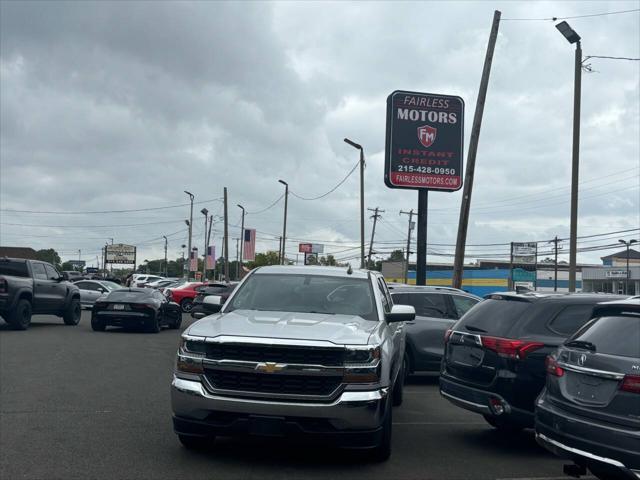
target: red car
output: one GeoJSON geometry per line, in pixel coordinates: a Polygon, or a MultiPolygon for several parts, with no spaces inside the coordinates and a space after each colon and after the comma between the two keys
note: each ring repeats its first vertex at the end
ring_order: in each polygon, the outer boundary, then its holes
{"type": "Polygon", "coordinates": [[[198,287],[206,286],[208,283],[196,282],[189,282],[174,288],[165,289],[164,293],[168,300],[178,303],[181,307],[183,312],[190,312],[193,305],[193,300],[198,293],[198,287]]]}

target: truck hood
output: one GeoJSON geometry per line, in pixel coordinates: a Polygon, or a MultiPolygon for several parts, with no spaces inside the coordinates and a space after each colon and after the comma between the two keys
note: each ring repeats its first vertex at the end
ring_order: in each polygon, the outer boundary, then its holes
{"type": "Polygon", "coordinates": [[[367,320],[357,316],[333,314],[282,312],[243,310],[235,310],[231,312],[213,315],[202,319],[193,324],[188,330],[189,335],[208,337],[215,337],[223,335],[273,339],[271,338],[299,340],[328,341],[338,345],[345,344],[367,344],[371,333],[376,329],[378,322],[367,320]]]}

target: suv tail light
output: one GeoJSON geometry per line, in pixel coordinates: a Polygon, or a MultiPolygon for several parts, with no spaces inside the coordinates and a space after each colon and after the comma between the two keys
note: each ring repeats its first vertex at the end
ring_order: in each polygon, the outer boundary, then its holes
{"type": "Polygon", "coordinates": [[[8,285],[6,279],[2,278],[0,278],[0,293],[7,293],[8,291],[8,285]]]}
{"type": "Polygon", "coordinates": [[[640,375],[625,375],[622,383],[620,387],[620,390],[632,393],[636,393],[640,394],[640,375]]]}
{"type": "Polygon", "coordinates": [[[501,338],[497,337],[481,336],[482,346],[490,350],[494,351],[499,355],[503,357],[522,360],[531,352],[544,347],[544,344],[539,342],[530,342],[519,340],[501,338]]]}
{"type": "Polygon", "coordinates": [[[554,356],[548,355],[545,360],[545,365],[547,373],[552,376],[561,377],[564,375],[564,370],[558,365],[557,360],[554,356]]]}
{"type": "Polygon", "coordinates": [[[445,345],[447,343],[451,335],[452,331],[452,329],[448,329],[445,333],[444,338],[445,345]]]}

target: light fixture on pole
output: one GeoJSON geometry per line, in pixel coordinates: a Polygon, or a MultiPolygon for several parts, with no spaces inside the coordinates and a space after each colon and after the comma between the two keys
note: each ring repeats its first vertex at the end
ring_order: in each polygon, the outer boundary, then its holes
{"type": "Polygon", "coordinates": [[[576,44],[574,63],[574,99],[573,122],[572,168],[571,183],[570,235],[569,256],[569,292],[575,292],[576,288],[576,265],[577,243],[578,199],[579,163],[579,156],[581,93],[582,51],[580,42],[581,38],[569,25],[565,20],[555,26],[570,44],[576,44]]]}
{"type": "MultiPolygon", "coordinates": [[[[188,237],[188,248],[189,256],[191,255],[192,247],[192,237],[193,215],[193,211],[194,195],[190,192],[185,190],[184,193],[188,195],[190,199],[190,215],[189,220],[187,224],[189,228],[188,237]]],[[[190,268],[188,269],[187,278],[191,277],[190,276],[190,268]]]]}
{"type": "Polygon", "coordinates": [[[361,251],[360,260],[360,268],[365,268],[364,237],[364,169],[365,165],[364,152],[363,147],[359,144],[358,144],[347,138],[344,138],[344,142],[359,150],[360,152],[360,222],[361,251]]]}
{"type": "Polygon", "coordinates": [[[204,242],[203,261],[202,280],[204,281],[206,278],[206,267],[207,245],[207,237],[208,213],[209,213],[207,209],[204,207],[201,211],[205,218],[204,229],[204,242]]]}
{"type": "Polygon", "coordinates": [[[621,239],[618,241],[626,246],[626,271],[625,294],[629,296],[629,288],[630,272],[629,268],[631,267],[629,265],[630,245],[638,242],[634,239],[627,241],[621,239]]]}
{"type": "Polygon", "coordinates": [[[281,247],[280,263],[282,266],[285,262],[285,255],[286,233],[287,216],[288,196],[288,183],[280,179],[278,181],[285,186],[285,198],[284,211],[283,234],[282,236],[281,247]]]}
{"type": "MultiPolygon", "coordinates": [[[[243,255],[244,233],[244,225],[245,213],[245,209],[242,205],[238,204],[237,206],[242,210],[241,230],[240,241],[239,265],[242,266],[243,262],[243,255]]],[[[240,270],[238,271],[241,271],[241,267],[240,270]]]]}

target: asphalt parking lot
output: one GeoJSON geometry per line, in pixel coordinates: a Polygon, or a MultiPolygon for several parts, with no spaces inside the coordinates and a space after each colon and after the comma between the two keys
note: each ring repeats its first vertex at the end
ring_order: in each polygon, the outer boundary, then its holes
{"type": "MultiPolygon", "coordinates": [[[[342,477],[352,479],[561,479],[563,461],[555,458],[536,445],[531,430],[509,438],[502,437],[488,426],[481,417],[457,408],[440,398],[436,377],[412,377],[406,387],[405,403],[394,411],[393,454],[388,463],[375,464],[352,452],[259,439],[218,439],[209,452],[190,452],[181,446],[172,431],[169,389],[179,332],[172,330],[151,334],[112,329],[100,334],[91,330],[88,312],[83,312],[82,322],[76,327],[65,326],[57,317],[35,316],[31,328],[24,332],[10,331],[5,323],[0,323],[0,477],[4,479],[254,479],[321,479],[342,477]]],[[[190,317],[184,315],[183,328],[191,323],[190,317]]]]}

